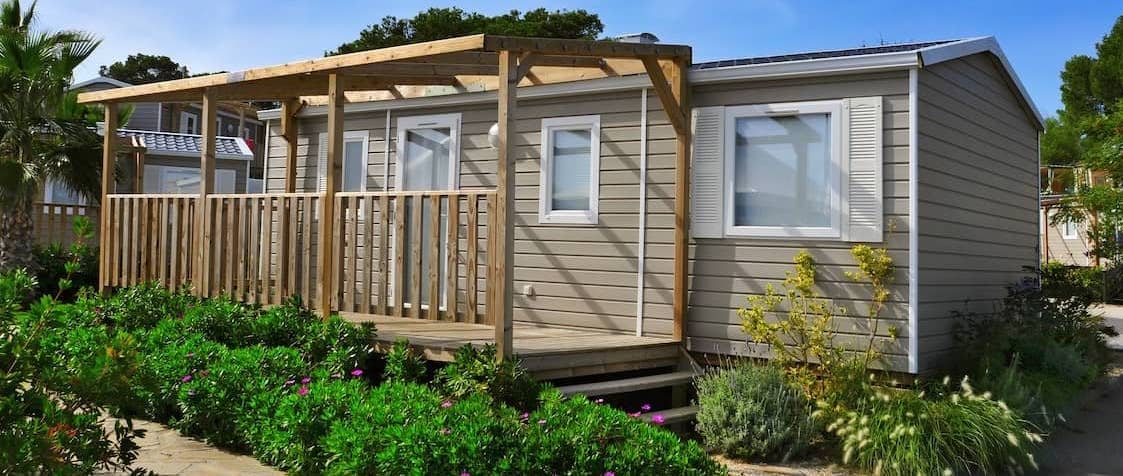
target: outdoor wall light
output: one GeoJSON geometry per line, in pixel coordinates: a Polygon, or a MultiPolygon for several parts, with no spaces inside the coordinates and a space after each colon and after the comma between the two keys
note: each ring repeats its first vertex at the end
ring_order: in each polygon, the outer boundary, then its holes
{"type": "Polygon", "coordinates": [[[499,124],[495,123],[489,128],[488,135],[488,143],[493,149],[497,149],[499,146],[499,124]]]}

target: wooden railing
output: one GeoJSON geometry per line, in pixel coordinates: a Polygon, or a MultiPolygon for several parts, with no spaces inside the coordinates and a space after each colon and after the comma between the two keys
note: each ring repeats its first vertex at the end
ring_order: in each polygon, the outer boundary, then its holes
{"type": "Polygon", "coordinates": [[[94,233],[94,239],[86,244],[93,246],[97,244],[97,232],[99,216],[99,207],[95,205],[80,205],[39,202],[33,205],[34,238],[39,245],[47,245],[59,243],[66,247],[75,242],[74,227],[74,218],[81,216],[89,219],[94,233]]]}
{"type": "MultiPolygon", "coordinates": [[[[188,283],[202,296],[228,294],[241,301],[275,305],[290,295],[300,294],[310,306],[321,310],[325,304],[319,301],[321,247],[319,233],[324,195],[313,193],[207,195],[201,242],[195,233],[197,207],[204,202],[198,195],[111,195],[107,196],[106,285],[127,286],[154,280],[173,288],[188,283]]],[[[486,323],[486,286],[491,255],[487,250],[487,239],[493,229],[494,191],[445,191],[433,192],[336,193],[332,228],[333,232],[331,309],[370,314],[486,323]]]]}

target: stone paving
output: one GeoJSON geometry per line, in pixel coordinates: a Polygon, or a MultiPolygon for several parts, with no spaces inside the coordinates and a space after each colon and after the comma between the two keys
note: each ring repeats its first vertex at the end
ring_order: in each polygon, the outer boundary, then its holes
{"type": "MultiPolygon", "coordinates": [[[[139,457],[135,465],[162,475],[250,475],[254,476],[275,475],[283,475],[284,473],[264,465],[249,456],[232,453],[216,448],[205,443],[180,434],[175,430],[153,422],[141,420],[134,420],[134,428],[147,430],[145,437],[137,441],[140,446],[139,457]]],[[[112,421],[107,424],[112,428],[112,421]]]]}

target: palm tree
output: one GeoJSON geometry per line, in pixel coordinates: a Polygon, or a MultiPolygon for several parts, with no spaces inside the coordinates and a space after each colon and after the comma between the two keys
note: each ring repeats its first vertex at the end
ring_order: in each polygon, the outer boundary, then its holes
{"type": "Polygon", "coordinates": [[[35,3],[24,12],[18,0],[4,0],[0,5],[0,271],[32,266],[33,222],[33,203],[44,179],[54,179],[89,197],[97,196],[99,185],[100,140],[88,121],[82,107],[76,107],[74,95],[67,91],[75,68],[92,54],[100,42],[88,33],[77,31],[36,31],[32,29],[35,18],[35,3]]]}

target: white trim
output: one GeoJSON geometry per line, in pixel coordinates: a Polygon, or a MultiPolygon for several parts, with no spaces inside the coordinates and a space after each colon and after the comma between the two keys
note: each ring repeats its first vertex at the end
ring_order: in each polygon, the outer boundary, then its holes
{"type": "Polygon", "coordinates": [[[157,102],[156,105],[157,110],[157,114],[156,131],[163,131],[162,126],[163,106],[164,102],[157,102]]]}
{"type": "Polygon", "coordinates": [[[106,76],[100,76],[72,84],[67,90],[73,90],[82,88],[89,85],[101,83],[113,85],[118,88],[128,87],[134,85],[106,76]]]}
{"type": "Polygon", "coordinates": [[[270,167],[270,149],[271,129],[272,121],[265,121],[265,136],[262,142],[264,148],[263,155],[263,180],[262,193],[268,193],[269,187],[268,187],[270,179],[269,173],[270,167]]]}
{"type": "Polygon", "coordinates": [[[600,134],[600,115],[586,115],[582,116],[555,117],[542,119],[540,133],[541,137],[539,191],[539,208],[538,223],[543,224],[582,224],[597,225],[599,215],[600,134]],[[588,194],[589,208],[585,210],[555,210],[551,208],[553,186],[552,171],[553,156],[552,152],[553,132],[559,130],[590,130],[589,185],[588,194]]]}
{"type": "Polygon", "coordinates": [[[404,169],[402,162],[406,155],[403,149],[406,144],[405,134],[408,130],[439,127],[446,127],[450,128],[449,165],[449,189],[454,190],[459,189],[459,169],[461,114],[457,113],[398,117],[397,128],[395,190],[403,190],[404,169]]]}
{"type": "Polygon", "coordinates": [[[1043,116],[1033,101],[1030,95],[993,35],[984,37],[971,38],[921,49],[917,51],[922,67],[956,59],[984,52],[989,52],[995,56],[1019,92],[1022,99],[1036,120],[1039,129],[1043,128],[1044,122],[1043,116]]]}
{"type": "Polygon", "coordinates": [[[832,239],[843,239],[843,161],[842,144],[843,100],[838,100],[782,103],[725,107],[724,127],[729,133],[725,134],[724,154],[724,202],[723,225],[725,237],[783,238],[790,237],[832,239]],[[831,169],[831,223],[830,227],[735,225],[735,147],[736,135],[735,122],[738,118],[774,116],[778,114],[786,116],[829,113],[831,169]]]}
{"type": "Polygon", "coordinates": [[[648,122],[648,89],[644,87],[641,91],[640,142],[639,189],[639,208],[638,212],[639,218],[637,243],[637,269],[636,336],[642,336],[644,330],[643,325],[645,301],[645,277],[646,243],[647,186],[648,122]]]}
{"type": "MultiPolygon", "coordinates": [[[[361,158],[363,175],[362,186],[358,192],[368,192],[368,183],[367,176],[369,164],[369,130],[352,130],[344,132],[343,145],[343,150],[344,156],[342,158],[343,164],[341,164],[342,170],[346,171],[346,143],[351,142],[360,142],[362,146],[361,158]]],[[[320,180],[324,175],[325,169],[324,164],[320,164],[317,158],[317,190],[322,192],[319,187],[320,180]]],[[[318,137],[318,147],[327,147],[327,132],[321,132],[318,137]]],[[[343,190],[343,181],[341,176],[340,187],[339,191],[348,192],[347,190],[343,190]]]]}
{"type": "Polygon", "coordinates": [[[193,119],[194,128],[201,128],[199,118],[199,114],[187,111],[180,111],[180,121],[178,131],[177,133],[187,135],[199,135],[201,131],[197,131],[187,127],[187,119],[189,118],[193,119]]]}
{"type": "Polygon", "coordinates": [[[1065,221],[1060,224],[1059,228],[1060,234],[1062,239],[1067,240],[1075,240],[1080,238],[1079,233],[1079,224],[1073,221],[1065,221]],[[1072,229],[1072,233],[1069,233],[1069,229],[1070,225],[1072,229]]]}
{"type": "Polygon", "coordinates": [[[919,308],[919,244],[918,225],[919,221],[918,210],[919,179],[918,162],[918,68],[911,68],[909,72],[909,119],[908,139],[909,194],[908,239],[909,244],[908,255],[908,367],[910,373],[919,373],[919,308]]]}

